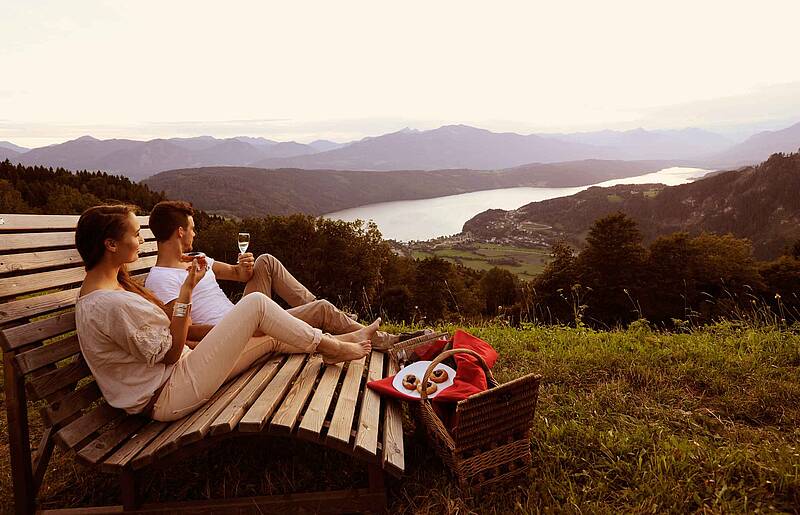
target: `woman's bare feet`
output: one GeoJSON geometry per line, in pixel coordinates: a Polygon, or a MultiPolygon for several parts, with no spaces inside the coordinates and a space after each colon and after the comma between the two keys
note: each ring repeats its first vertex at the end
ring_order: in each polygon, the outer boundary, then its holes
{"type": "Polygon", "coordinates": [[[373,323],[368,326],[362,327],[362,328],[352,332],[340,335],[336,335],[335,338],[341,341],[354,343],[366,340],[372,340],[375,335],[378,331],[378,327],[380,326],[381,318],[377,318],[373,323]]]}
{"type": "Polygon", "coordinates": [[[324,334],[319,345],[316,350],[321,353],[325,364],[332,364],[359,359],[365,356],[371,352],[372,348],[370,340],[365,340],[357,342],[350,342],[341,340],[324,334]]]}

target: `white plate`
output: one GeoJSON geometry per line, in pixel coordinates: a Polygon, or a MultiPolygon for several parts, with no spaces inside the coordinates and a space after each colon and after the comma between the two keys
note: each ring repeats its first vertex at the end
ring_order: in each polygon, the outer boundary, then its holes
{"type": "MultiPolygon", "coordinates": [[[[410,374],[414,375],[421,381],[425,372],[432,361],[417,361],[401,369],[393,379],[393,387],[398,391],[413,398],[421,398],[420,393],[416,390],[408,390],[402,384],[405,377],[410,374]]],[[[441,363],[436,366],[436,370],[442,369],[446,371],[448,375],[448,379],[441,383],[437,384],[437,391],[432,394],[428,395],[428,398],[434,398],[445,389],[453,384],[456,371],[446,364],[441,363]]]]}

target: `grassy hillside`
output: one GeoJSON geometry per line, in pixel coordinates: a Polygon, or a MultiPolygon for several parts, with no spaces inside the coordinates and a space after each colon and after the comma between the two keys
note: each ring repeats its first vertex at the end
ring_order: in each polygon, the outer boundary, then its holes
{"type": "MultiPolygon", "coordinates": [[[[771,259],[779,255],[785,247],[800,238],[800,202],[796,193],[800,188],[800,153],[786,155],[776,154],[760,165],[713,175],[688,184],[668,187],[661,185],[620,185],[608,188],[594,187],[571,196],[535,202],[512,211],[492,210],[483,212],[465,223],[464,230],[485,238],[494,237],[524,236],[527,231],[523,223],[532,222],[554,226],[550,233],[553,239],[564,237],[577,244],[581,244],[586,231],[596,219],[618,211],[624,212],[636,220],[647,240],[676,231],[685,231],[695,234],[705,231],[720,234],[730,233],[752,241],[755,255],[761,259],[771,259]]],[[[549,232],[536,230],[537,234],[549,232]]]]}
{"type": "Polygon", "coordinates": [[[530,280],[542,271],[544,267],[550,260],[549,249],[541,248],[528,248],[498,245],[494,244],[476,244],[469,249],[453,248],[426,250],[416,250],[412,252],[414,258],[421,259],[434,256],[478,270],[489,270],[495,267],[510,271],[521,279],[530,280]]]}
{"type": "MultiPolygon", "coordinates": [[[[410,432],[406,436],[407,477],[390,483],[391,513],[674,512],[793,512],[800,503],[800,339],[797,329],[752,328],[726,323],[684,334],[657,333],[638,323],[626,331],[596,332],[582,328],[530,327],[520,330],[497,325],[467,328],[493,344],[501,353],[495,372],[501,383],[532,371],[544,376],[532,440],[534,468],[524,483],[478,496],[458,490],[426,444],[410,432]]],[[[212,495],[252,495],[282,492],[296,488],[342,487],[367,483],[365,475],[337,453],[317,450],[314,445],[277,440],[273,444],[230,442],[186,462],[182,468],[155,472],[145,479],[147,499],[197,499],[212,495]]],[[[82,506],[94,503],[116,503],[117,485],[112,481],[82,469],[56,451],[53,470],[46,476],[42,496],[45,506],[82,506]]],[[[0,422],[0,506],[10,509],[11,493],[5,417],[0,422]]],[[[32,439],[40,437],[41,427],[33,428],[32,439]]]]}

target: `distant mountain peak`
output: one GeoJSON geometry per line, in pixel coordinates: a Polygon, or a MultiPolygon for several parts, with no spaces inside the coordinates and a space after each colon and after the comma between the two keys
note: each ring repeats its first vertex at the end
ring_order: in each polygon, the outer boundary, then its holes
{"type": "Polygon", "coordinates": [[[100,140],[91,136],[92,135],[84,135],[72,141],[75,141],[86,142],[90,141],[95,142],[100,140]]]}

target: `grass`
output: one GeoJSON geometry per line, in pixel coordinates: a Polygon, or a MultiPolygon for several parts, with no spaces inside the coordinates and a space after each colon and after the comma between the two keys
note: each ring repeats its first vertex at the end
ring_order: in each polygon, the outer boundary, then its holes
{"type": "MultiPolygon", "coordinates": [[[[391,513],[570,513],[797,512],[800,501],[800,336],[796,331],[767,327],[755,328],[728,322],[680,334],[656,332],[639,322],[627,330],[595,331],[584,328],[532,327],[516,329],[497,324],[466,328],[494,345],[501,355],[494,372],[501,383],[533,371],[544,375],[532,439],[534,465],[528,478],[521,483],[479,494],[459,490],[425,442],[414,434],[412,421],[407,421],[406,449],[407,477],[389,483],[391,513]]],[[[144,485],[148,500],[185,500],[224,495],[261,495],[301,488],[335,488],[366,484],[365,474],[350,460],[307,444],[279,440],[265,444],[231,441],[171,469],[150,473],[144,485]]],[[[71,507],[116,502],[117,486],[113,480],[82,468],[57,450],[40,497],[45,507],[71,507]]],[[[5,418],[0,423],[0,503],[10,510],[11,492],[5,418]]],[[[34,422],[32,440],[41,435],[41,427],[34,422]]]]}
{"type": "Polygon", "coordinates": [[[507,270],[515,274],[521,279],[529,280],[541,273],[545,266],[550,260],[549,249],[516,247],[491,244],[476,244],[475,250],[457,249],[437,249],[430,251],[413,251],[412,256],[417,259],[436,256],[455,263],[459,263],[470,268],[481,270],[488,270],[495,267],[507,270]]]}

